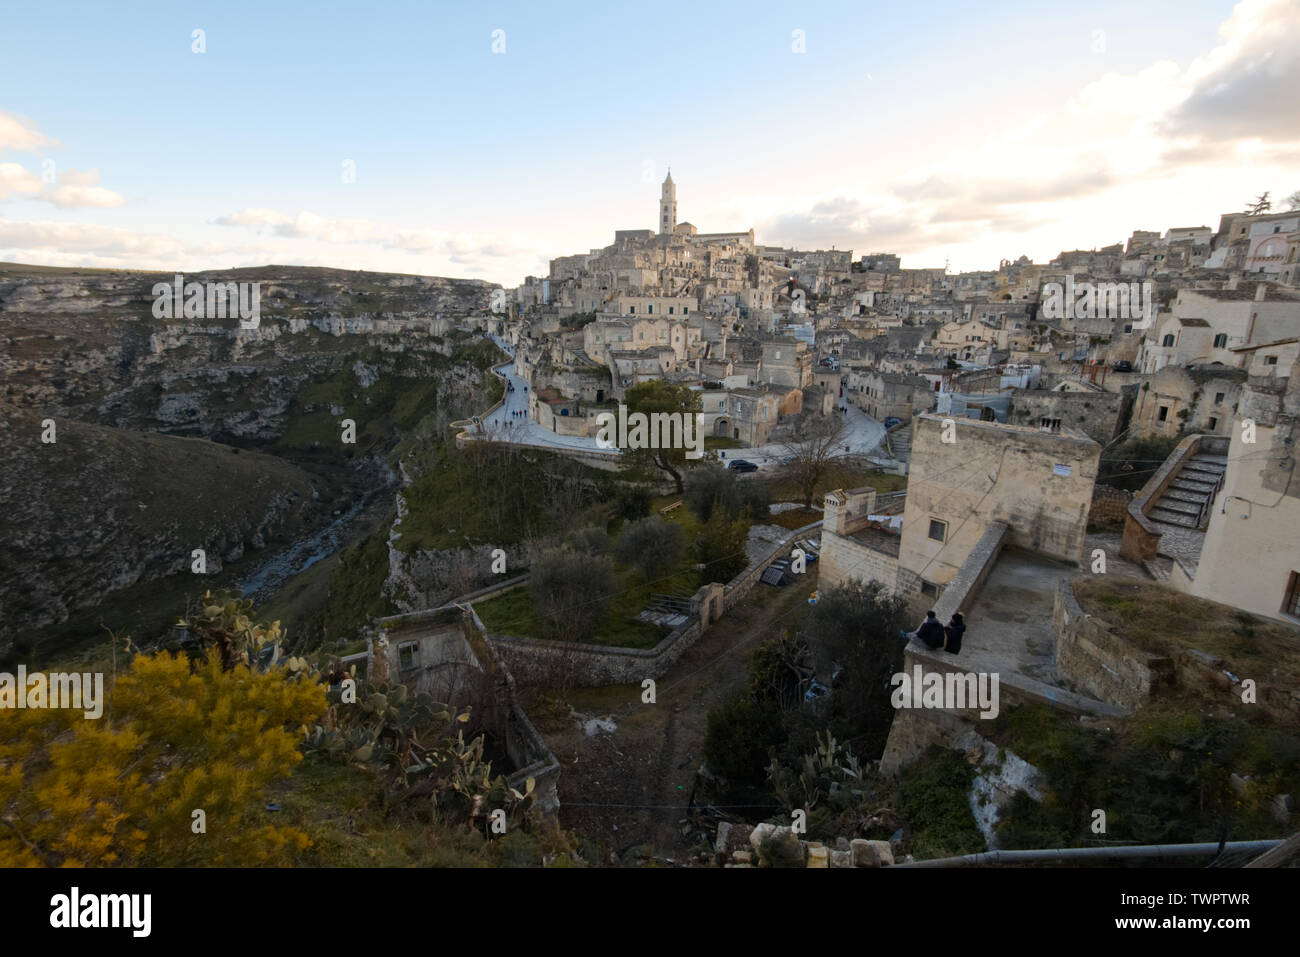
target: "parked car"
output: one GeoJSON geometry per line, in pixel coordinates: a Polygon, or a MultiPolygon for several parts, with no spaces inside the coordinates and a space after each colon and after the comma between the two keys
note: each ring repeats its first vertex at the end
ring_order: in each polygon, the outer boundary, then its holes
{"type": "Polygon", "coordinates": [[[754,472],[758,470],[758,466],[755,464],[746,460],[733,460],[728,464],[728,468],[740,472],[754,472]]]}
{"type": "Polygon", "coordinates": [[[901,418],[891,416],[885,420],[884,425],[887,429],[895,426],[901,423],[901,418]]]}
{"type": "Polygon", "coordinates": [[[792,455],[788,455],[779,459],[779,463],[783,466],[788,466],[794,464],[796,460],[796,456],[792,455]]]}
{"type": "Polygon", "coordinates": [[[1121,360],[1114,363],[1113,367],[1115,371],[1122,372],[1132,372],[1132,364],[1128,361],[1121,360]]]}

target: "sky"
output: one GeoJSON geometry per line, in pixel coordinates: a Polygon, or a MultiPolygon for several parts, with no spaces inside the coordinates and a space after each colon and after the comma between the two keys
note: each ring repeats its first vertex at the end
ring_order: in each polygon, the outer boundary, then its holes
{"type": "Polygon", "coordinates": [[[655,229],[660,183],[671,164],[680,219],[707,233],[754,228],[759,244],[898,253],[905,267],[992,269],[1023,254],[1044,262],[1060,251],[1122,242],[1133,230],[1212,225],[1268,189],[1278,210],[1300,186],[1300,12],[1297,0],[1052,4],[1033,2],[663,2],[658,4],[442,2],[44,2],[0,10],[0,260],[42,264],[188,271],[280,263],[476,278],[511,286],[547,271],[547,260],[608,245],[615,229],[655,229]]]}

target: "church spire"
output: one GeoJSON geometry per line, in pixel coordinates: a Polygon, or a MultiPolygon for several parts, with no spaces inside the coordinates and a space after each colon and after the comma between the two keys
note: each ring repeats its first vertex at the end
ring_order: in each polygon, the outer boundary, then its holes
{"type": "Polygon", "coordinates": [[[659,206],[659,232],[663,235],[672,235],[676,224],[677,208],[675,185],[671,176],[671,170],[669,166],[668,174],[661,187],[661,198],[659,206]]]}

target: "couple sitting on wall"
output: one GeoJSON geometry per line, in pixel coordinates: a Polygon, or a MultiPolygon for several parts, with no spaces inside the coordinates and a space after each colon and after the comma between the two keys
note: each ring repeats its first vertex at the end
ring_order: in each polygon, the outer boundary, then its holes
{"type": "Polygon", "coordinates": [[[942,625],[937,618],[935,612],[931,609],[921,625],[912,633],[900,632],[906,640],[916,638],[931,649],[941,649],[956,655],[960,650],[962,638],[965,628],[961,613],[954,613],[947,626],[942,625]]]}

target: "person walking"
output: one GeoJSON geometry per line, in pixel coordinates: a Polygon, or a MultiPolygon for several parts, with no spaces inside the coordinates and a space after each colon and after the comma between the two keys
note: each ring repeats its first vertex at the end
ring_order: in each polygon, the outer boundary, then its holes
{"type": "Polygon", "coordinates": [[[945,634],[944,650],[951,654],[959,654],[965,629],[963,617],[960,613],[954,613],[944,630],[945,634]]]}

